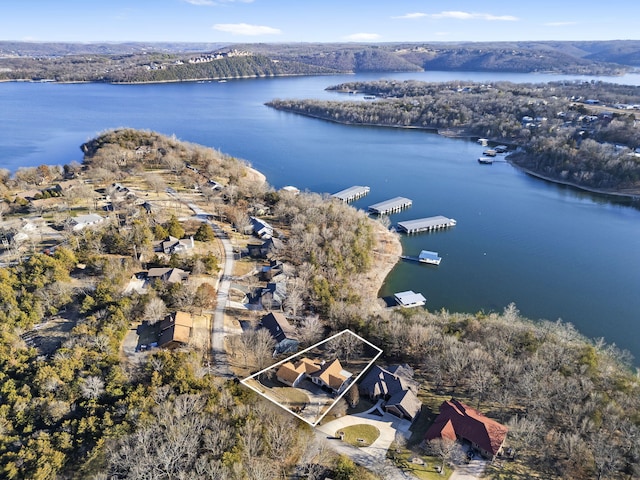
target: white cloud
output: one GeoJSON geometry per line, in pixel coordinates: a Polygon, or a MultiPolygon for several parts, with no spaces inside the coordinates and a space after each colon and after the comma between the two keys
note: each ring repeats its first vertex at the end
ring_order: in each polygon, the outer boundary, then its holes
{"type": "Polygon", "coordinates": [[[280,29],[267,26],[254,25],[243,23],[236,24],[215,24],[212,28],[219,31],[231,33],[235,35],[257,36],[260,35],[276,35],[282,33],[280,29]]]}
{"type": "Polygon", "coordinates": [[[445,18],[449,18],[461,20],[475,20],[498,21],[516,21],[520,20],[517,17],[506,15],[499,16],[491,14],[483,13],[475,13],[459,11],[444,11],[439,13],[434,14],[430,14],[429,17],[437,19],[445,18]]]}
{"type": "Polygon", "coordinates": [[[354,41],[370,41],[378,39],[382,36],[381,35],[374,33],[367,33],[361,32],[363,33],[357,33],[349,35],[344,37],[345,40],[354,41]]]}
{"type": "Polygon", "coordinates": [[[545,26],[554,27],[561,27],[565,26],[576,25],[577,23],[578,22],[570,21],[563,21],[565,22],[559,21],[561,22],[550,22],[542,24],[545,26]]]}
{"type": "Polygon", "coordinates": [[[415,19],[424,17],[428,16],[428,14],[420,12],[416,12],[412,13],[409,13],[404,15],[398,16],[393,16],[390,18],[395,19],[415,19]]]}

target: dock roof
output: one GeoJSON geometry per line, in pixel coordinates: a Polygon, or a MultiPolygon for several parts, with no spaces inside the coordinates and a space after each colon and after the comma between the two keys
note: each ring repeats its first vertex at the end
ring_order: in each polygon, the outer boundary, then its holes
{"type": "Polygon", "coordinates": [[[419,259],[422,260],[438,261],[441,260],[437,252],[422,250],[420,254],[419,255],[419,259]]]}
{"type": "Polygon", "coordinates": [[[365,195],[370,192],[370,187],[366,186],[353,186],[333,194],[331,196],[346,202],[359,198],[365,195]]]}
{"type": "Polygon", "coordinates": [[[424,305],[426,302],[426,298],[422,294],[411,291],[405,291],[394,294],[394,297],[398,303],[402,306],[413,306],[424,305]]]}
{"type": "Polygon", "coordinates": [[[375,204],[368,207],[368,210],[378,213],[380,212],[384,212],[401,208],[408,206],[412,204],[412,200],[404,197],[399,196],[391,199],[380,202],[375,204]]]}
{"type": "Polygon", "coordinates": [[[398,222],[398,226],[402,229],[406,231],[415,231],[426,230],[439,227],[440,226],[450,226],[455,224],[455,220],[445,217],[441,215],[436,216],[400,222],[398,222]]]}

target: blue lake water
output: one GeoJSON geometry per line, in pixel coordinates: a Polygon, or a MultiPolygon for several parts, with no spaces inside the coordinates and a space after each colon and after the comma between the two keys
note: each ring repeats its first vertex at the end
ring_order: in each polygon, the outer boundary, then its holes
{"type": "MultiPolygon", "coordinates": [[[[300,77],[204,83],[137,85],[0,83],[0,168],[66,163],[83,160],[79,145],[103,130],[122,126],[153,130],[213,147],[247,160],[265,174],[275,188],[290,184],[309,191],[334,192],[353,185],[369,185],[372,193],[354,204],[358,209],[398,195],[413,199],[413,207],[390,217],[394,222],[439,214],[457,219],[459,225],[446,231],[403,237],[404,254],[416,255],[423,249],[438,251],[443,258],[439,268],[401,261],[387,279],[380,295],[411,289],[427,297],[427,308],[469,312],[500,311],[512,301],[526,317],[569,321],[588,337],[602,337],[640,357],[640,211],[625,201],[594,195],[531,178],[504,162],[482,167],[476,161],[483,148],[471,141],[449,139],[423,131],[344,126],[276,111],[265,107],[263,103],[274,98],[322,98],[345,99],[345,95],[323,91],[326,86],[353,80],[387,78],[434,81],[453,80],[536,82],[576,78],[571,76],[475,73],[471,72],[428,72],[414,73],[300,77]]],[[[639,74],[603,80],[640,85],[639,74]]]]}

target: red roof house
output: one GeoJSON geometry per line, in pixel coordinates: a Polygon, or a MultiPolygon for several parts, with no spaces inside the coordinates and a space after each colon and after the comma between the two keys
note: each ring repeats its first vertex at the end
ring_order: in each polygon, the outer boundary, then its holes
{"type": "Polygon", "coordinates": [[[427,441],[439,438],[466,440],[485,457],[493,459],[501,450],[508,431],[507,427],[485,416],[476,410],[456,400],[444,401],[440,407],[440,413],[425,435],[427,441]]]}

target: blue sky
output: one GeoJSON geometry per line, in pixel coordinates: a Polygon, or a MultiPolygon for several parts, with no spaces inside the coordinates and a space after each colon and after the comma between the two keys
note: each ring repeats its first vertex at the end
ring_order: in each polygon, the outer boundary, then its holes
{"type": "Polygon", "coordinates": [[[582,1],[572,0],[535,0],[512,2],[492,0],[479,1],[359,0],[3,0],[0,12],[0,40],[101,42],[136,41],[232,42],[335,42],[348,41],[371,42],[420,41],[591,40],[640,39],[640,3],[633,0],[582,1]]]}

